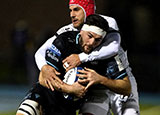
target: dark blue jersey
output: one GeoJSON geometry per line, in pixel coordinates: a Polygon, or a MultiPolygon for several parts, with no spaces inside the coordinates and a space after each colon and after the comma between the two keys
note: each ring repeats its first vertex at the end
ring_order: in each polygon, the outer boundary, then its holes
{"type": "MultiPolygon", "coordinates": [[[[62,35],[57,36],[57,38],[53,43],[51,48],[47,49],[46,54],[46,59],[48,64],[52,66],[58,71],[61,73],[63,73],[61,78],[62,80],[65,73],[65,71],[62,64],[62,60],[63,60],[68,56],[72,54],[78,54],[82,52],[81,47],[79,43],[79,32],[71,31],[70,32],[66,32],[61,34],[62,35]]],[[[121,62],[118,59],[118,55],[116,55],[108,59],[98,60],[93,61],[84,63],[81,65],[79,66],[86,67],[90,68],[94,70],[98,73],[109,78],[114,79],[121,79],[125,77],[127,75],[125,70],[122,66],[121,62]]]]}
{"type": "MultiPolygon", "coordinates": [[[[25,99],[28,99],[33,100],[37,102],[41,105],[42,105],[44,115],[75,115],[76,110],[80,108],[83,103],[85,99],[86,98],[83,98],[77,101],[74,101],[65,99],[63,93],[55,90],[53,91],[40,85],[38,82],[28,93],[25,99]]],[[[58,76],[63,80],[64,78],[65,70],[63,67],[62,60],[66,58],[68,56],[72,54],[78,54],[82,52],[81,47],[78,41],[78,38],[79,32],[67,32],[57,36],[51,47],[47,49],[46,53],[46,57],[47,64],[48,64],[55,68],[55,69],[61,73],[61,76],[58,76]]],[[[81,67],[85,67],[90,68],[94,70],[98,73],[104,76],[114,79],[122,79],[126,76],[127,76],[126,72],[120,61],[117,54],[109,59],[97,60],[85,63],[82,64],[81,67]]],[[[90,88],[97,89],[95,88],[102,89],[100,88],[106,89],[107,88],[101,85],[95,85],[90,88]]],[[[90,89],[88,92],[91,91],[90,89]]]]}

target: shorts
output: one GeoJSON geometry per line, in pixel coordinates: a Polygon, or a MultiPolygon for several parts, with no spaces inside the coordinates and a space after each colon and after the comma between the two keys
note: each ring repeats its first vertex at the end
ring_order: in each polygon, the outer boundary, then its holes
{"type": "Polygon", "coordinates": [[[132,89],[131,91],[131,95],[129,96],[125,96],[118,94],[115,93],[111,91],[108,92],[108,94],[110,98],[110,107],[112,111],[115,115],[123,115],[125,112],[125,115],[138,115],[140,114],[139,105],[139,98],[137,90],[137,86],[136,81],[134,77],[129,77],[131,84],[132,89]],[[130,111],[131,110],[130,109],[134,110],[135,111],[130,111]],[[129,112],[126,113],[126,111],[129,111],[129,112]]]}
{"type": "Polygon", "coordinates": [[[104,90],[96,90],[90,91],[87,97],[85,102],[82,106],[80,110],[80,113],[90,113],[96,115],[108,115],[110,113],[109,108],[109,98],[107,94],[108,90],[106,89],[104,90]]]}

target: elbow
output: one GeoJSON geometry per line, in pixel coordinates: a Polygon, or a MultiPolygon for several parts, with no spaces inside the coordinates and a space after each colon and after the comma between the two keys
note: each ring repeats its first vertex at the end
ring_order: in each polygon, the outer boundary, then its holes
{"type": "Polygon", "coordinates": [[[119,50],[120,46],[118,42],[116,41],[112,42],[114,43],[114,47],[113,54],[117,54],[119,50]]]}
{"type": "Polygon", "coordinates": [[[112,52],[115,54],[117,54],[119,50],[119,49],[118,45],[116,49],[115,47],[115,50],[112,52]]]}

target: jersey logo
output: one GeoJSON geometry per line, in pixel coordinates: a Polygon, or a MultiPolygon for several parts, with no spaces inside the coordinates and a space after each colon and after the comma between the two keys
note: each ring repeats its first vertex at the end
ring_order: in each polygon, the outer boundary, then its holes
{"type": "Polygon", "coordinates": [[[52,43],[51,51],[58,55],[59,57],[61,54],[61,53],[52,43]]]}
{"type": "Polygon", "coordinates": [[[46,52],[48,57],[49,57],[57,62],[59,62],[59,60],[55,53],[54,54],[51,50],[47,50],[46,52]]]}

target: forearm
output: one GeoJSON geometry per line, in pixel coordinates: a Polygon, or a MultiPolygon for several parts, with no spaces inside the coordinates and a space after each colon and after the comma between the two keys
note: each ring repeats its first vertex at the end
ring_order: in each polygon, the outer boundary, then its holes
{"type": "Polygon", "coordinates": [[[86,91],[85,90],[85,86],[82,85],[77,82],[76,82],[71,85],[69,85],[65,83],[62,85],[61,86],[60,90],[58,90],[64,93],[71,94],[72,94],[76,96],[76,97],[80,97],[80,98],[84,96],[86,91]]]}
{"type": "Polygon", "coordinates": [[[64,93],[71,94],[73,93],[72,88],[72,86],[65,83],[64,82],[62,86],[61,84],[61,88],[58,90],[64,93]]]}
{"type": "MultiPolygon", "coordinates": [[[[69,85],[65,83],[61,83],[58,82],[51,85],[55,85],[53,87],[58,91],[66,93],[72,93],[72,89],[70,88],[73,88],[69,85]]],[[[39,81],[42,86],[47,87],[48,87],[46,81],[42,75],[42,72],[40,72],[39,77],[39,81]]]]}
{"type": "Polygon", "coordinates": [[[130,95],[131,91],[131,85],[129,80],[128,77],[126,77],[122,79],[115,80],[104,77],[102,77],[100,84],[104,85],[105,86],[114,92],[117,93],[125,95],[128,95],[126,96],[130,95]]]}
{"type": "Polygon", "coordinates": [[[83,62],[81,63],[95,60],[105,59],[109,58],[113,56],[118,53],[120,45],[121,37],[120,39],[120,34],[115,32],[116,33],[109,33],[106,37],[104,43],[102,44],[97,48],[89,54],[88,54],[83,53],[79,54],[80,61],[83,62]]]}

